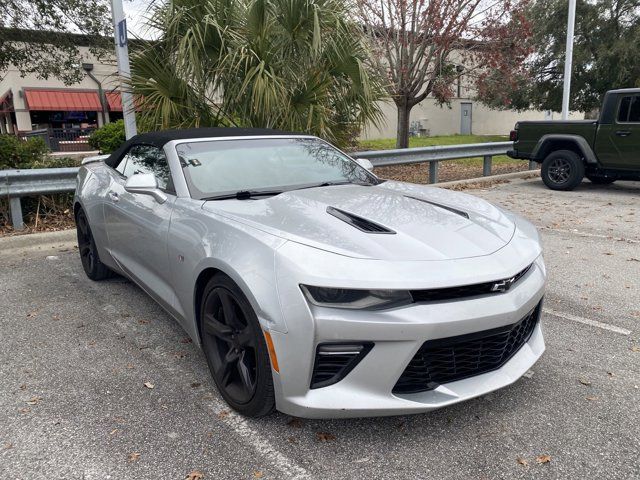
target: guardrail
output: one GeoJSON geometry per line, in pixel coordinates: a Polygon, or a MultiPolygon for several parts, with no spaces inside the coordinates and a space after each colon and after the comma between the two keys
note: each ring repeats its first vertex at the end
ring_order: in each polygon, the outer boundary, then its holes
{"type": "MultiPolygon", "coordinates": [[[[390,150],[355,152],[349,154],[355,158],[365,158],[371,161],[374,166],[382,166],[418,163],[429,163],[429,184],[437,183],[439,162],[466,158],[483,157],[483,176],[491,176],[492,160],[493,156],[504,155],[508,149],[512,147],[512,142],[493,142],[476,144],[428,147],[390,150]]],[[[71,192],[75,190],[76,179],[78,168],[57,168],[53,169],[11,170],[0,171],[0,197],[9,197],[12,224],[16,230],[24,229],[20,197],[44,194],[71,192]]],[[[532,169],[534,164],[530,162],[528,167],[532,169]]]]}
{"type": "Polygon", "coordinates": [[[66,168],[27,169],[23,170],[0,170],[0,197],[8,198],[12,224],[15,230],[20,230],[24,228],[23,217],[20,197],[47,194],[74,192],[76,187],[76,179],[79,167],[66,168]]]}

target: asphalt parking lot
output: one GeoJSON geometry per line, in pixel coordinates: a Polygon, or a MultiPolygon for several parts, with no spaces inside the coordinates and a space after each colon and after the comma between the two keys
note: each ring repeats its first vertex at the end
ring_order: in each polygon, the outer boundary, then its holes
{"type": "Polygon", "coordinates": [[[296,419],[280,414],[257,420],[241,418],[226,407],[210,379],[203,356],[177,324],[137,287],[121,278],[95,284],[85,277],[73,244],[60,242],[41,248],[0,248],[0,379],[0,479],[212,479],[367,478],[406,479],[584,478],[615,479],[640,478],[640,187],[638,182],[622,182],[607,186],[595,186],[586,181],[575,192],[551,192],[537,178],[468,191],[529,217],[541,230],[550,278],[542,321],[548,351],[527,376],[510,387],[462,404],[423,415],[367,419],[323,421],[296,419]]]}

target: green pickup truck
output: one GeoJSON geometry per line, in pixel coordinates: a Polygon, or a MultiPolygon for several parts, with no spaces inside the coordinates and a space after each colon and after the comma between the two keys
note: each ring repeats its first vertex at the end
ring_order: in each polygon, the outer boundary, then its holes
{"type": "Polygon", "coordinates": [[[595,120],[569,121],[528,121],[518,122],[509,137],[514,143],[514,149],[506,153],[512,158],[529,160],[541,163],[541,177],[546,186],[555,190],[571,190],[580,184],[585,176],[592,182],[598,184],[608,184],[618,180],[640,180],[640,89],[621,89],[608,91],[605,95],[599,118],[595,120]]]}

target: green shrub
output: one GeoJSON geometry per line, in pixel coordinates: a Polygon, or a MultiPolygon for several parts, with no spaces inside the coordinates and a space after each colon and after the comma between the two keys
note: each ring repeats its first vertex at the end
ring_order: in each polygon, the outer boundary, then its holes
{"type": "Polygon", "coordinates": [[[26,140],[21,139],[13,135],[2,134],[0,137],[0,169],[9,169],[34,168],[35,165],[44,161],[48,152],[47,146],[42,138],[32,137],[26,140]]]}
{"type": "Polygon", "coordinates": [[[117,149],[126,139],[123,119],[107,124],[93,132],[89,138],[89,143],[91,147],[100,150],[101,153],[106,154],[110,153],[117,149]]]}

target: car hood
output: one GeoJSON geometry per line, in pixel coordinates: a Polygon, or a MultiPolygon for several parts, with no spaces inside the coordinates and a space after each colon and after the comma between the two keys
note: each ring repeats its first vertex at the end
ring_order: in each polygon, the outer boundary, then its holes
{"type": "Polygon", "coordinates": [[[484,200],[465,194],[437,188],[391,181],[386,181],[377,186],[341,185],[295,190],[271,197],[246,200],[229,200],[207,201],[202,205],[205,210],[298,243],[352,257],[383,260],[408,260],[425,261],[467,258],[488,255],[505,246],[513,236],[516,225],[502,211],[484,200]],[[381,227],[389,231],[379,233],[381,227]]]}

